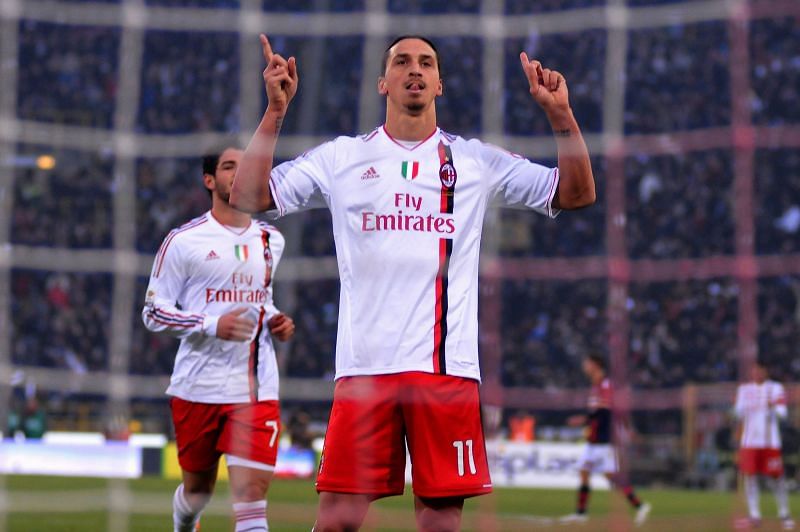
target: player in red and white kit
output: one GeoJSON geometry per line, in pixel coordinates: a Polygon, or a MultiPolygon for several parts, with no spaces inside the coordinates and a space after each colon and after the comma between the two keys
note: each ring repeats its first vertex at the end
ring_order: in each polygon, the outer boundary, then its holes
{"type": "Polygon", "coordinates": [[[588,521],[587,510],[591,492],[590,485],[590,477],[592,473],[603,473],[612,485],[617,487],[636,511],[634,522],[638,527],[645,522],[652,508],[649,503],[641,501],[630,484],[621,481],[618,475],[619,469],[617,450],[612,442],[614,427],[612,416],[613,388],[611,382],[607,376],[605,359],[597,355],[588,355],[583,359],[582,370],[592,383],[587,406],[588,414],[569,417],[568,424],[572,426],[585,426],[587,443],[579,463],[580,485],[577,499],[576,512],[560,519],[561,523],[582,523],[588,521]]]}
{"type": "Polygon", "coordinates": [[[421,530],[458,530],[464,498],[489,492],[491,487],[480,417],[477,308],[478,264],[482,224],[491,203],[530,209],[554,218],[560,209],[582,208],[595,201],[595,188],[587,149],[569,105],[564,76],[520,55],[533,97],[546,113],[555,132],[559,153],[559,168],[546,168],[497,147],[446,133],[437,127],[435,100],[443,91],[437,50],[426,38],[401,37],[387,47],[377,91],[387,99],[386,124],[360,137],[340,137],[273,169],[273,153],[282,121],[298,84],[296,61],[273,53],[266,37],[261,36],[267,67],[263,73],[270,103],[237,171],[231,204],[248,212],[273,210],[282,215],[314,207],[327,207],[331,211],[341,285],[340,307],[336,353],[336,389],[317,482],[320,497],[316,531],[358,529],[373,499],[403,493],[406,444],[410,451],[417,523],[421,530]]]}
{"type": "Polygon", "coordinates": [[[276,463],[280,422],[278,398],[278,372],[272,338],[286,341],[294,334],[294,322],[273,305],[272,280],[284,247],[284,237],[273,227],[229,206],[231,184],[243,152],[232,147],[203,159],[203,180],[212,197],[212,210],[168,233],[155,258],[142,315],[145,324],[150,331],[166,333],[181,339],[167,393],[172,396],[171,407],[183,480],[172,498],[175,531],[193,531],[202,511],[213,493],[220,455],[226,455],[237,530],[267,530],[265,497],[276,463]]]}
{"type": "Polygon", "coordinates": [[[778,420],[787,418],[786,396],[782,384],[768,379],[767,369],[762,362],[756,362],[751,369],[751,381],[740,385],[737,389],[734,412],[741,423],[740,428],[741,433],[738,460],[739,468],[743,475],[750,520],[757,525],[761,519],[759,500],[758,476],[762,475],[771,478],[778,508],[778,514],[784,529],[789,530],[794,529],[794,522],[791,518],[788,501],[788,491],[783,471],[781,452],[781,439],[778,420]]]}

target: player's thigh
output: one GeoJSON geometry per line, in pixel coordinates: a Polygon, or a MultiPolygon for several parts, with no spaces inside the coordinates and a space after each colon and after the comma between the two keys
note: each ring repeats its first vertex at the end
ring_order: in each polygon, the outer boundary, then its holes
{"type": "Polygon", "coordinates": [[[491,486],[482,425],[477,381],[452,376],[422,373],[405,373],[407,382],[404,387],[403,408],[409,450],[411,454],[414,495],[424,498],[466,497],[491,492],[491,486]]]}
{"type": "Polygon", "coordinates": [[[397,379],[395,375],[345,377],[337,381],[316,484],[318,491],[370,495],[376,497],[402,493],[404,485],[405,453],[403,434],[402,413],[397,400],[397,379]]]}
{"type": "Polygon", "coordinates": [[[221,416],[221,405],[190,402],[174,396],[170,402],[173,423],[175,430],[179,464],[183,470],[204,475],[211,469],[215,471],[221,454],[217,449],[217,444],[220,436],[221,416]]]}
{"type": "Polygon", "coordinates": [[[273,471],[276,463],[279,443],[280,427],[280,410],[278,401],[274,400],[230,405],[226,407],[226,416],[217,449],[227,455],[228,465],[238,465],[249,466],[249,462],[257,464],[264,470],[273,471]],[[245,463],[235,464],[237,458],[245,463]]]}

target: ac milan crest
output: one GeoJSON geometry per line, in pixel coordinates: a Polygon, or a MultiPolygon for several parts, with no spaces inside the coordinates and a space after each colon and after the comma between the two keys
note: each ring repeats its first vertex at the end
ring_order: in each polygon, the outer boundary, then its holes
{"type": "Polygon", "coordinates": [[[440,168],[439,175],[442,185],[447,188],[453,188],[456,182],[457,178],[457,174],[456,170],[453,165],[449,162],[444,162],[440,168]]]}

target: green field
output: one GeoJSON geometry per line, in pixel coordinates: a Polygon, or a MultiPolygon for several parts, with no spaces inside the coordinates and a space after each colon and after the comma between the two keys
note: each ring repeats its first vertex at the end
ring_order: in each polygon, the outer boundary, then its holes
{"type": "MultiPolygon", "coordinates": [[[[171,497],[177,482],[149,477],[130,481],[109,481],[101,479],[22,476],[7,476],[2,479],[7,493],[6,506],[9,513],[0,516],[0,528],[10,532],[103,531],[126,530],[134,532],[171,530],[171,497]],[[110,513],[107,509],[128,507],[129,516],[123,511],[110,513]]],[[[591,519],[587,525],[569,527],[552,523],[547,520],[572,512],[574,492],[566,490],[508,489],[496,489],[494,494],[467,501],[463,523],[464,530],[493,531],[544,530],[624,530],[632,528],[630,514],[621,496],[604,492],[593,492],[591,504],[591,519]]],[[[640,495],[655,506],[650,519],[642,530],[667,530],[671,532],[725,530],[733,530],[735,517],[743,514],[742,498],[733,493],[677,490],[642,490],[640,495]]],[[[270,490],[268,515],[271,531],[309,531],[315,517],[316,497],[311,481],[276,480],[270,490]]],[[[373,506],[364,530],[414,530],[412,499],[408,494],[380,501],[373,506]]],[[[227,485],[220,483],[217,495],[205,512],[201,523],[203,532],[232,531],[227,485]]],[[[762,508],[766,518],[760,530],[780,530],[771,494],[762,492],[762,508]]],[[[793,495],[792,508],[800,508],[800,495],[793,495]]]]}

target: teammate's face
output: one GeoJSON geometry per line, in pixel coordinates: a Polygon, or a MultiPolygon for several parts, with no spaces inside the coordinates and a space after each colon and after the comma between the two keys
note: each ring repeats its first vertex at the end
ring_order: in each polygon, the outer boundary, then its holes
{"type": "Polygon", "coordinates": [[[762,383],[767,379],[767,373],[766,369],[762,366],[756,364],[752,368],[751,372],[752,378],[755,382],[762,383]]]}
{"type": "Polygon", "coordinates": [[[210,190],[214,191],[219,198],[228,204],[234,177],[243,153],[242,150],[234,148],[228,148],[220,155],[214,176],[205,175],[206,185],[210,190]]]}
{"type": "Polygon", "coordinates": [[[582,363],[582,369],[584,373],[587,377],[591,379],[593,375],[594,368],[594,364],[591,360],[587,359],[584,359],[582,363]]]}
{"type": "Polygon", "coordinates": [[[396,105],[404,109],[411,114],[420,114],[430,106],[434,99],[442,94],[442,84],[435,52],[428,44],[419,39],[409,38],[396,43],[390,50],[384,75],[379,78],[378,85],[378,90],[380,94],[387,96],[389,105],[396,105]]]}

